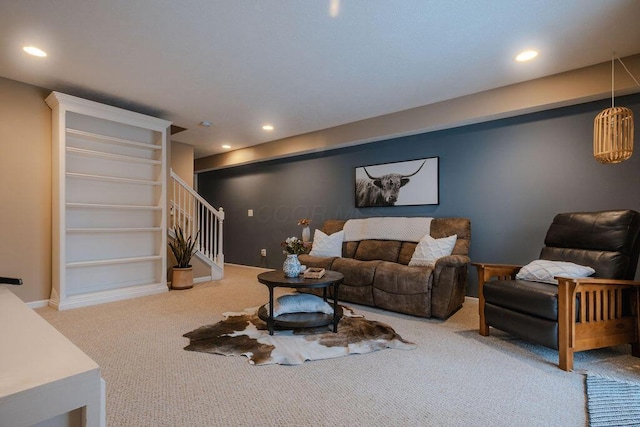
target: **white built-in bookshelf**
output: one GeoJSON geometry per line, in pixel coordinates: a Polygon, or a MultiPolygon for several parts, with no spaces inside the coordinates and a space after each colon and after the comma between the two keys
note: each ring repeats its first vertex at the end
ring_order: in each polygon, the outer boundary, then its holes
{"type": "Polygon", "coordinates": [[[50,305],[60,310],[167,291],[166,278],[166,150],[167,132],[170,122],[141,114],[54,92],[45,100],[52,109],[53,152],[52,211],[53,229],[53,275],[50,305]]]}

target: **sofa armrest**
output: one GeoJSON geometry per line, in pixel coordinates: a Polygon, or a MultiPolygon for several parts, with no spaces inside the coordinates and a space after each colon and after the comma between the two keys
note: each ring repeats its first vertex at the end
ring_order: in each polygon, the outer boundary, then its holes
{"type": "Polygon", "coordinates": [[[462,306],[466,293],[466,285],[468,274],[468,264],[470,261],[469,257],[464,255],[451,255],[437,259],[433,272],[432,301],[431,305],[432,315],[439,318],[446,319],[462,306]]]}
{"type": "Polygon", "coordinates": [[[501,264],[477,263],[470,263],[478,270],[478,285],[480,286],[494,277],[505,280],[514,279],[516,274],[522,267],[521,265],[501,264]]]}
{"type": "Polygon", "coordinates": [[[309,268],[323,268],[330,271],[334,261],[338,257],[321,257],[313,256],[306,254],[302,254],[298,256],[298,257],[301,264],[305,265],[309,268]]]}
{"type": "Polygon", "coordinates": [[[627,280],[613,279],[590,277],[578,278],[572,278],[559,276],[555,276],[559,283],[563,282],[575,284],[577,286],[584,285],[620,285],[634,287],[640,287],[640,281],[627,280]]]}
{"type": "Polygon", "coordinates": [[[464,266],[470,262],[470,257],[463,255],[448,255],[450,256],[441,257],[436,261],[434,269],[442,268],[447,267],[452,267],[454,268],[464,266]]]}
{"type": "Polygon", "coordinates": [[[481,336],[489,336],[489,326],[486,322],[485,315],[485,301],[483,289],[485,283],[489,281],[494,277],[501,280],[514,280],[518,271],[523,267],[519,265],[499,264],[477,263],[471,263],[476,268],[478,273],[478,298],[479,320],[479,332],[481,336]]]}

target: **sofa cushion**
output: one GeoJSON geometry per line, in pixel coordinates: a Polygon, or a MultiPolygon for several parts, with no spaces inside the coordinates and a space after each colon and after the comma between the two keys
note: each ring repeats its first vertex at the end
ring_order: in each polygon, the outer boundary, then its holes
{"type": "Polygon", "coordinates": [[[458,236],[454,234],[454,235],[439,239],[435,239],[428,235],[423,237],[418,244],[408,266],[428,266],[433,267],[438,259],[451,254],[458,236]]]}
{"type": "Polygon", "coordinates": [[[393,262],[397,261],[401,245],[401,242],[397,241],[373,240],[363,240],[358,245],[354,257],[356,259],[364,261],[379,260],[393,262]]]}
{"type": "MultiPolygon", "coordinates": [[[[365,305],[371,306],[375,306],[373,296],[373,286],[350,286],[345,284],[339,285],[338,296],[339,301],[352,302],[365,305]]],[[[330,291],[331,295],[333,296],[331,289],[330,291]]]]}
{"type": "Polygon", "coordinates": [[[344,231],[339,231],[330,235],[326,234],[317,228],[314,234],[312,248],[309,255],[314,256],[337,257],[342,256],[342,246],[344,238],[344,231]]]}
{"type": "Polygon", "coordinates": [[[595,271],[594,276],[615,279],[622,279],[624,276],[624,272],[628,269],[629,259],[627,255],[617,252],[599,251],[569,248],[545,247],[541,249],[540,259],[553,260],[559,260],[592,267],[595,271]]]}
{"type": "Polygon", "coordinates": [[[333,263],[332,270],[340,272],[344,275],[344,284],[352,286],[369,286],[373,284],[376,268],[382,261],[365,261],[348,258],[336,258],[333,263]]]}
{"type": "Polygon", "coordinates": [[[420,294],[405,295],[389,293],[383,290],[372,287],[373,301],[371,305],[383,309],[412,315],[416,316],[429,318],[433,316],[432,308],[430,303],[432,299],[431,293],[427,292],[420,294]]]}
{"type": "Polygon", "coordinates": [[[431,237],[438,239],[456,234],[457,238],[455,246],[452,253],[454,255],[468,255],[469,253],[471,233],[471,227],[470,220],[466,218],[434,218],[431,224],[431,229],[430,233],[431,237]]]}
{"type": "Polygon", "coordinates": [[[424,317],[431,317],[432,267],[410,267],[395,263],[381,262],[376,271],[373,288],[373,295],[375,306],[386,309],[424,317]]]}
{"type": "Polygon", "coordinates": [[[545,283],[520,280],[496,280],[485,283],[483,287],[483,293],[486,302],[498,306],[510,309],[521,313],[525,313],[549,320],[557,321],[558,317],[558,286],[545,283]]]}
{"type": "Polygon", "coordinates": [[[411,242],[402,242],[397,262],[404,265],[408,265],[408,264],[412,257],[416,247],[417,247],[417,243],[411,242]]]}
{"type": "Polygon", "coordinates": [[[322,226],[322,230],[325,234],[330,235],[335,233],[336,232],[343,230],[344,225],[346,222],[346,220],[342,220],[328,219],[329,220],[325,220],[322,226]]]}
{"type": "Polygon", "coordinates": [[[485,306],[485,319],[491,325],[514,336],[518,336],[526,340],[552,348],[558,349],[558,323],[552,320],[535,317],[488,303],[485,306]]]}
{"type": "Polygon", "coordinates": [[[382,262],[377,266],[375,277],[373,284],[374,288],[380,289],[393,294],[404,294],[408,295],[426,293],[431,287],[431,279],[433,268],[429,267],[411,267],[389,262],[382,262]]]}
{"type": "Polygon", "coordinates": [[[359,245],[360,242],[355,241],[353,242],[344,242],[343,245],[343,257],[351,258],[355,258],[355,254],[359,245]]]}

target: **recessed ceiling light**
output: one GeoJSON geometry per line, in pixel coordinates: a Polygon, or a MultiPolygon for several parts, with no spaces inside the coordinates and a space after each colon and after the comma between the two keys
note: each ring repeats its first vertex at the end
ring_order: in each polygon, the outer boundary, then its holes
{"type": "Polygon", "coordinates": [[[340,0],[330,0],[330,8],[329,13],[332,18],[334,18],[338,16],[340,12],[340,0]]]}
{"type": "Polygon", "coordinates": [[[46,57],[47,53],[40,49],[36,47],[32,46],[26,46],[24,47],[23,48],[23,52],[24,51],[31,55],[39,57],[46,57]]]}
{"type": "Polygon", "coordinates": [[[209,121],[201,121],[200,124],[201,126],[206,127],[211,127],[212,125],[213,124],[209,121]]]}
{"type": "Polygon", "coordinates": [[[268,125],[264,125],[263,124],[262,129],[266,131],[271,131],[275,128],[271,125],[267,124],[268,125]]]}
{"type": "Polygon", "coordinates": [[[227,144],[225,144],[221,146],[223,147],[221,148],[226,149],[231,149],[231,145],[227,144]]]}
{"type": "Polygon", "coordinates": [[[517,55],[515,59],[520,62],[523,62],[531,60],[538,56],[538,52],[534,50],[526,50],[517,55]]]}

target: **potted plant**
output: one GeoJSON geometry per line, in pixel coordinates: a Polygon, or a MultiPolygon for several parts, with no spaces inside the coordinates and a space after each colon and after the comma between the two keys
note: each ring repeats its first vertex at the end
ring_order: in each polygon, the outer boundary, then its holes
{"type": "Polygon", "coordinates": [[[190,235],[186,237],[181,227],[177,225],[174,229],[175,238],[169,244],[177,263],[172,270],[172,276],[171,289],[187,289],[193,287],[193,276],[192,267],[190,264],[191,259],[195,252],[196,243],[199,235],[199,229],[194,238],[190,235]]]}

